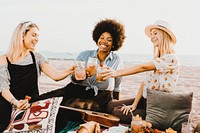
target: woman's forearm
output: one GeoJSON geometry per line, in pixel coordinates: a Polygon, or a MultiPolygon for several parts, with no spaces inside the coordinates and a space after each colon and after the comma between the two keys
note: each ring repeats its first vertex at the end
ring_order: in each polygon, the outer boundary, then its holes
{"type": "Polygon", "coordinates": [[[144,70],[141,65],[134,65],[134,66],[119,70],[116,71],[116,73],[117,77],[130,75],[138,73],[144,71],[144,70]]]}
{"type": "Polygon", "coordinates": [[[149,62],[149,63],[142,64],[138,64],[130,67],[119,70],[116,71],[116,77],[125,76],[134,74],[138,73],[152,70],[156,70],[156,68],[153,62],[149,62]]]}
{"type": "Polygon", "coordinates": [[[50,64],[49,63],[45,63],[42,67],[41,70],[42,68],[42,72],[43,72],[48,76],[54,80],[57,81],[61,80],[65,78],[70,75],[70,74],[74,72],[75,66],[71,66],[67,69],[61,70],[59,70],[55,68],[50,64]]]}
{"type": "Polygon", "coordinates": [[[18,102],[20,102],[16,99],[15,98],[12,93],[11,93],[9,89],[3,89],[1,95],[2,93],[2,95],[4,98],[5,99],[12,104],[14,104],[16,107],[17,103],[18,102]]]}
{"type": "Polygon", "coordinates": [[[140,88],[136,97],[132,105],[133,107],[137,108],[137,106],[139,102],[142,97],[143,93],[144,82],[142,82],[140,86],[140,88]]]}
{"type": "Polygon", "coordinates": [[[64,79],[72,73],[73,71],[69,69],[64,69],[66,70],[58,71],[56,72],[54,76],[52,76],[52,80],[53,78],[56,82],[57,81],[64,79]]]}

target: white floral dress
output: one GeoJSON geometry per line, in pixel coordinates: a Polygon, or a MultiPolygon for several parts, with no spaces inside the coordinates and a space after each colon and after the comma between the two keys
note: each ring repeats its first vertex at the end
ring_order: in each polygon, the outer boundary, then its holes
{"type": "Polygon", "coordinates": [[[143,96],[145,99],[147,96],[147,88],[154,90],[162,91],[173,92],[175,89],[179,75],[179,61],[176,55],[174,54],[166,54],[159,58],[156,58],[153,62],[156,68],[156,70],[154,71],[147,72],[147,75],[144,81],[143,96]]]}

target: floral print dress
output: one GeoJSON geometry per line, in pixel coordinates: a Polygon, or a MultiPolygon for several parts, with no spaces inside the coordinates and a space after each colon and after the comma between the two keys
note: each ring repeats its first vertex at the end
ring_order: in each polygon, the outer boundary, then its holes
{"type": "Polygon", "coordinates": [[[179,75],[179,62],[177,56],[174,54],[166,54],[159,58],[156,58],[153,62],[157,70],[148,72],[147,73],[146,77],[144,81],[143,96],[145,99],[147,96],[147,88],[154,90],[170,92],[173,92],[175,89],[179,75]]]}

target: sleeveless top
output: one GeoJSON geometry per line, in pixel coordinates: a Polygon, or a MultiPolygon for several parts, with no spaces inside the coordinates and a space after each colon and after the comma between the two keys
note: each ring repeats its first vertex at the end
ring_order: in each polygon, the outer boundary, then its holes
{"type": "MultiPolygon", "coordinates": [[[[19,99],[24,99],[26,95],[30,96],[33,98],[29,101],[32,102],[36,101],[38,96],[39,96],[38,83],[38,78],[37,73],[36,62],[34,54],[31,52],[30,52],[32,57],[33,63],[31,64],[25,65],[21,65],[11,64],[11,62],[6,57],[8,64],[8,69],[10,76],[10,90],[16,99],[21,100],[19,99]]],[[[0,131],[2,132],[8,125],[10,121],[10,118],[12,109],[12,105],[0,95],[0,116],[1,120],[0,121],[0,131]]]]}
{"type": "MultiPolygon", "coordinates": [[[[8,69],[10,76],[11,80],[10,81],[10,89],[11,93],[15,96],[15,98],[19,100],[20,99],[24,99],[26,95],[30,96],[34,98],[35,96],[39,96],[38,85],[38,78],[37,74],[36,61],[33,53],[31,51],[31,55],[32,57],[33,63],[28,65],[21,65],[11,64],[9,60],[7,58],[8,64],[8,69]]],[[[31,102],[35,99],[31,99],[31,101],[29,102],[31,102]]]]}

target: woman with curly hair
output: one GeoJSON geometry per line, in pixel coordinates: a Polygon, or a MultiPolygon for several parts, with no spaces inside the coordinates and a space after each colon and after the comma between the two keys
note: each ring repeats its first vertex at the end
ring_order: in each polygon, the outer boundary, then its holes
{"type": "MultiPolygon", "coordinates": [[[[72,82],[71,82],[66,86],[60,89],[52,91],[42,95],[40,99],[43,99],[55,96],[63,96],[63,100],[61,105],[66,105],[69,100],[73,98],[75,99],[79,98],[83,101],[89,99],[97,103],[95,107],[94,103],[90,109],[90,105],[86,104],[80,105],[75,105],[81,108],[102,111],[104,111],[106,107],[108,102],[109,102],[113,99],[119,99],[119,95],[121,90],[121,82],[122,78],[120,77],[114,78],[110,78],[103,82],[97,82],[97,73],[90,73],[88,69],[86,79],[79,81],[75,77],[73,73],[71,77],[72,82]]],[[[124,26],[115,20],[109,19],[99,21],[94,28],[92,36],[98,48],[95,50],[87,50],[80,53],[77,57],[76,61],[83,61],[87,62],[90,56],[97,59],[98,66],[108,67],[114,70],[123,69],[123,62],[121,58],[114,52],[118,50],[122,47],[125,37],[125,33],[124,26]]],[[[63,124],[63,116],[66,115],[66,111],[62,112],[61,108],[58,117],[58,122],[60,118],[63,124]]],[[[61,124],[57,124],[57,128],[62,129],[61,124]]],[[[65,117],[69,117],[73,115],[68,115],[65,117]]]]}

